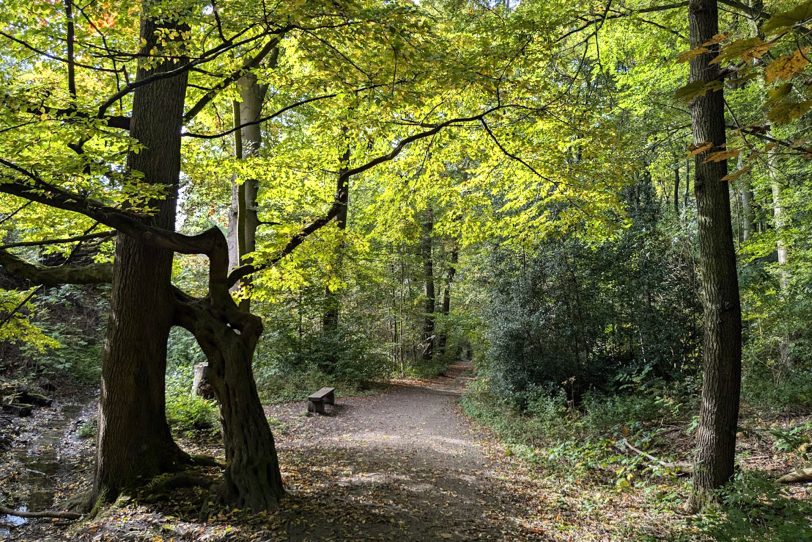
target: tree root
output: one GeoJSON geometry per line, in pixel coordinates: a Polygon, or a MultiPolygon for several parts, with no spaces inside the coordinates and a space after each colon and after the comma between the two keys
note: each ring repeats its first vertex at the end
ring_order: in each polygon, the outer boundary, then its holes
{"type": "Polygon", "coordinates": [[[0,506],[0,514],[10,515],[27,518],[55,518],[72,520],[76,520],[82,518],[82,514],[76,512],[62,511],[26,511],[7,508],[0,506]]]}
{"type": "Polygon", "coordinates": [[[693,471],[693,466],[687,462],[667,462],[660,459],[631,445],[626,438],[622,438],[618,443],[620,448],[624,447],[637,454],[648,459],[653,462],[662,467],[676,471],[680,475],[690,475],[693,471]]]}
{"type": "Polygon", "coordinates": [[[194,466],[213,467],[225,468],[226,465],[218,461],[213,457],[205,455],[199,454],[190,455],[189,463],[194,466]]]}

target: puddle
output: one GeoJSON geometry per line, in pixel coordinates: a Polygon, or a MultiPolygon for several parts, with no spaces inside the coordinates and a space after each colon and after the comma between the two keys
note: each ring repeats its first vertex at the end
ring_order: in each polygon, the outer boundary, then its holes
{"type": "MultiPolygon", "coordinates": [[[[21,493],[27,495],[18,506],[19,511],[37,511],[51,509],[54,501],[56,476],[65,465],[62,459],[62,451],[73,437],[70,433],[70,429],[82,412],[83,406],[71,404],[62,406],[59,413],[47,418],[35,428],[31,444],[20,450],[11,449],[6,453],[9,460],[21,463],[21,475],[18,480],[21,493]]],[[[0,536],[9,537],[12,529],[27,524],[29,519],[7,514],[0,516],[0,536]]]]}

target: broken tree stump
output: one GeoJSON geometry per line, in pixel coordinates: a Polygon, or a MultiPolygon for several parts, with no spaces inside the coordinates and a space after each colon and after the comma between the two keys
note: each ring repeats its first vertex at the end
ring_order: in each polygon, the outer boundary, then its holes
{"type": "Polygon", "coordinates": [[[210,384],[208,376],[209,367],[207,362],[202,363],[199,363],[194,366],[194,375],[192,389],[192,394],[199,396],[205,399],[214,399],[214,392],[210,384]]]}

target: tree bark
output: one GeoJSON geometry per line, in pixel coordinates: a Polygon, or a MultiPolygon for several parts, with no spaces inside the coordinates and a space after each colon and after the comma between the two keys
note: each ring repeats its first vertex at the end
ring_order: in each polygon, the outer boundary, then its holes
{"type": "Polygon", "coordinates": [[[442,331],[438,334],[437,345],[437,349],[440,356],[445,356],[448,337],[448,329],[451,304],[451,292],[452,286],[456,272],[456,267],[458,262],[459,250],[455,243],[451,251],[442,298],[441,312],[442,318],[442,331]]]}
{"type": "MultiPolygon", "coordinates": [[[[240,184],[238,192],[239,203],[238,222],[238,229],[240,233],[239,254],[240,260],[256,250],[256,234],[259,224],[257,199],[259,188],[259,180],[250,178],[240,184]]],[[[259,84],[254,73],[249,72],[239,79],[237,83],[241,98],[239,113],[240,120],[243,124],[257,121],[260,117],[267,86],[259,84]]],[[[241,129],[241,158],[249,158],[258,155],[262,144],[261,124],[252,124],[241,129]]],[[[240,304],[242,309],[247,312],[250,308],[250,294],[246,292],[240,304]]],[[[250,288],[250,280],[246,278],[242,282],[242,288],[250,288]]]]}
{"type": "Polygon", "coordinates": [[[748,179],[745,178],[740,181],[740,187],[739,187],[742,210],[742,241],[745,242],[751,238],[754,230],[754,221],[753,198],[752,190],[748,179]]]}
{"type": "MultiPolygon", "coordinates": [[[[689,504],[690,509],[699,510],[709,499],[712,491],[727,483],[733,475],[741,379],[741,315],[728,186],[722,179],[727,173],[727,161],[706,162],[709,153],[724,150],[726,144],[723,93],[721,88],[697,98],[691,104],[694,144],[698,146],[710,142],[713,148],[696,155],[694,189],[697,205],[701,279],[704,313],[704,332],[703,355],[704,374],[697,442],[698,447],[693,478],[693,489],[689,504]]],[[[689,23],[691,48],[697,48],[718,34],[718,8],[716,0],[689,0],[689,23]]],[[[711,45],[707,53],[695,56],[690,62],[691,81],[715,82],[721,78],[718,65],[710,62],[718,53],[718,45],[711,45]]]]}
{"type": "MultiPolygon", "coordinates": [[[[122,489],[134,486],[144,479],[173,468],[187,457],[173,441],[165,416],[165,378],[167,342],[173,316],[170,287],[173,252],[147,244],[128,235],[118,234],[113,273],[111,308],[103,357],[97,456],[93,496],[113,499],[122,489]]],[[[135,89],[130,134],[144,147],[138,153],[130,152],[127,162],[127,170],[142,172],[144,182],[165,185],[166,197],[153,203],[159,211],[147,222],[165,229],[174,230],[180,162],[180,135],[187,76],[185,71],[177,76],[160,79],[135,89]]],[[[158,45],[157,35],[163,28],[180,29],[178,24],[166,19],[159,23],[143,15],[141,25],[141,36],[145,44],[142,51],[146,53],[158,45]]],[[[165,61],[150,69],[139,67],[136,79],[143,79],[155,73],[172,69],[175,62],[165,61]]],[[[145,14],[149,12],[150,2],[145,0],[142,10],[145,14]]]]}
{"type": "Polygon", "coordinates": [[[228,243],[218,228],[202,234],[211,240],[212,246],[207,252],[209,259],[209,293],[205,299],[193,299],[174,288],[174,323],[185,328],[193,334],[208,360],[207,377],[219,404],[227,464],[221,496],[225,503],[241,508],[247,507],[255,511],[267,510],[276,507],[284,492],[274,440],[257,391],[252,370],[253,355],[262,330],[261,318],[239,309],[228,289],[228,243]]]}
{"type": "Polygon", "coordinates": [[[212,291],[209,299],[179,301],[177,323],[192,332],[207,357],[209,365],[207,375],[209,383],[219,404],[227,464],[220,496],[224,502],[238,508],[248,508],[257,512],[275,508],[284,494],[284,490],[273,436],[258,395],[252,370],[252,360],[257,342],[262,332],[262,323],[258,317],[241,311],[230,299],[218,301],[216,292],[212,291]]]}
{"type": "MultiPolygon", "coordinates": [[[[239,218],[242,213],[240,210],[243,204],[244,198],[242,186],[238,182],[235,175],[231,181],[231,200],[229,210],[229,218],[227,239],[228,243],[229,257],[229,269],[233,269],[237,267],[241,264],[241,253],[240,251],[243,237],[241,224],[239,218]]],[[[235,100],[232,104],[233,108],[234,146],[234,151],[235,159],[240,160],[243,156],[242,133],[240,129],[236,129],[241,125],[240,104],[235,100]]],[[[235,290],[239,287],[235,284],[234,288],[235,290]]]]}
{"type": "Polygon", "coordinates": [[[679,203],[680,199],[680,181],[679,166],[677,165],[674,169],[674,205],[675,215],[679,216],[680,207],[679,203]]]}
{"type": "Polygon", "coordinates": [[[425,299],[424,303],[423,330],[422,338],[423,342],[423,348],[422,357],[423,361],[432,361],[434,354],[435,338],[435,312],[436,302],[433,267],[433,242],[432,237],[433,233],[434,219],[432,210],[428,209],[421,225],[420,246],[421,257],[423,261],[424,279],[424,291],[425,299]]]}
{"type": "MultiPolygon", "coordinates": [[[[339,233],[342,237],[347,228],[349,188],[348,184],[349,180],[346,174],[349,166],[350,151],[348,147],[340,158],[340,167],[336,185],[335,198],[340,207],[335,219],[339,233]]],[[[322,321],[322,331],[325,335],[334,337],[338,331],[340,308],[340,301],[336,293],[332,291],[328,283],[325,287],[325,310],[322,321]]],[[[339,243],[335,257],[335,268],[341,270],[343,263],[343,255],[345,247],[343,238],[339,243]]],[[[328,366],[324,368],[331,371],[337,360],[334,351],[328,354],[328,366]]]]}

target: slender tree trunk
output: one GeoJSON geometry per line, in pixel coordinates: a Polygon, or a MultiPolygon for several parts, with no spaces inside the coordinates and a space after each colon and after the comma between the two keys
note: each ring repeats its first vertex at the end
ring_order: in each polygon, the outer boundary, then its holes
{"type": "MultiPolygon", "coordinates": [[[[788,251],[784,237],[786,220],[782,200],[781,186],[778,181],[776,149],[768,150],[768,168],[771,186],[773,209],[774,226],[776,235],[776,246],[780,292],[782,298],[786,300],[789,288],[790,275],[787,267],[788,257],[788,251]]],[[[781,371],[790,370],[792,362],[790,354],[791,348],[791,341],[789,336],[782,334],[778,340],[779,357],[781,371]]]]}
{"type": "Polygon", "coordinates": [[[683,208],[687,208],[689,203],[690,195],[690,179],[691,181],[690,175],[691,171],[690,167],[691,163],[690,159],[686,161],[686,169],[685,182],[684,197],[683,208]]]}
{"type": "MultiPolygon", "coordinates": [[[[103,358],[99,424],[94,496],[112,499],[123,489],[135,486],[144,479],[173,468],[186,457],[173,441],[165,416],[165,378],[167,342],[173,316],[170,287],[173,252],[140,243],[121,233],[117,238],[112,289],[111,309],[103,358]]],[[[137,153],[129,153],[128,170],[142,172],[144,182],[165,185],[166,198],[155,203],[159,211],[149,222],[162,228],[174,229],[180,162],[180,135],[187,75],[183,74],[158,80],[135,89],[130,134],[144,147],[137,153]]],[[[161,30],[159,23],[144,17],[140,25],[145,52],[157,46],[156,36],[161,30]]],[[[149,69],[139,68],[136,79],[143,79],[154,73],[173,69],[175,62],[167,61],[149,69]]],[[[177,29],[179,25],[163,20],[162,28],[177,29]]],[[[150,2],[143,5],[143,12],[147,14],[150,2]]]]}
{"type": "Polygon", "coordinates": [[[680,181],[679,166],[674,168],[674,209],[677,216],[679,216],[680,208],[679,201],[680,203],[680,181]]]}
{"type": "Polygon", "coordinates": [[[785,292],[788,286],[789,278],[788,272],[786,266],[788,259],[788,251],[783,235],[785,227],[785,219],[782,201],[781,187],[778,181],[776,171],[776,153],[775,149],[768,150],[768,167],[771,186],[773,209],[774,226],[777,239],[776,246],[780,277],[780,284],[782,292],[785,292]]]}
{"type": "Polygon", "coordinates": [[[422,339],[423,345],[422,360],[429,361],[433,360],[436,339],[435,334],[435,312],[436,302],[433,267],[433,242],[432,237],[433,233],[434,219],[432,210],[428,209],[421,224],[420,251],[423,262],[424,278],[424,295],[425,295],[422,339]]]}
{"type": "Polygon", "coordinates": [[[458,262],[459,250],[455,243],[451,251],[446,275],[445,286],[442,297],[441,313],[442,317],[442,331],[438,334],[437,345],[437,349],[440,356],[446,355],[446,349],[448,338],[448,333],[449,319],[451,304],[451,292],[452,286],[456,272],[456,267],[458,262]]]}
{"type": "MultiPolygon", "coordinates": [[[[235,235],[236,239],[230,241],[230,245],[236,245],[235,263],[243,263],[245,256],[256,250],[256,235],[259,225],[257,198],[259,189],[259,180],[249,178],[240,183],[235,182],[237,186],[232,186],[232,213],[236,210],[235,235]]],[[[249,71],[238,80],[237,85],[242,101],[234,104],[234,117],[235,127],[254,122],[260,118],[265,95],[267,91],[267,85],[260,85],[255,74],[249,71]]],[[[258,154],[262,144],[262,136],[260,123],[244,126],[235,133],[235,158],[240,159],[249,158],[258,154]]],[[[250,308],[250,292],[244,291],[240,306],[242,310],[248,312],[250,308]]],[[[246,278],[241,281],[240,288],[250,290],[250,279],[246,278]]],[[[278,50],[274,50],[271,55],[271,62],[275,63],[278,50]]]]}
{"type": "MultiPolygon", "coordinates": [[[[244,204],[244,191],[241,184],[238,183],[235,175],[231,182],[231,201],[229,211],[229,221],[227,238],[229,251],[229,269],[239,267],[242,254],[240,250],[242,245],[244,236],[242,232],[243,227],[240,221],[240,216],[245,214],[241,209],[244,204]]],[[[243,156],[242,131],[238,128],[241,124],[240,106],[238,102],[234,100],[233,105],[233,126],[236,130],[234,133],[234,147],[235,159],[240,160],[243,156]]],[[[235,285],[235,289],[239,287],[235,285]]]]}
{"type": "Polygon", "coordinates": [[[753,196],[751,187],[748,179],[744,178],[740,181],[739,189],[742,211],[742,241],[746,242],[752,237],[754,225],[753,196]]]}
{"type": "MultiPolygon", "coordinates": [[[[689,505],[694,510],[700,509],[710,497],[710,492],[727,483],[733,477],[741,378],[741,314],[732,228],[728,184],[722,180],[727,173],[727,161],[706,162],[709,153],[724,150],[726,143],[723,90],[715,90],[695,99],[691,105],[694,145],[712,144],[712,149],[696,155],[694,188],[697,204],[701,278],[704,312],[704,329],[703,358],[704,372],[699,426],[697,432],[697,455],[693,478],[693,489],[689,505]]],[[[716,0],[689,0],[690,47],[697,48],[718,34],[718,8],[716,0]]],[[[715,82],[720,79],[719,66],[710,62],[718,53],[718,45],[712,45],[707,53],[695,56],[690,62],[691,81],[715,82]]]]}
{"type": "MultiPolygon", "coordinates": [[[[350,152],[349,148],[340,156],[340,167],[337,180],[335,197],[340,206],[338,213],[335,219],[339,234],[343,236],[347,226],[349,195],[348,179],[346,175],[349,165],[350,152]]],[[[339,325],[340,301],[336,293],[332,291],[328,283],[325,287],[325,310],[322,320],[322,331],[327,336],[335,337],[339,325]]],[[[343,238],[339,243],[335,257],[335,269],[342,269],[345,244],[343,238]]],[[[334,351],[329,354],[329,365],[334,366],[337,361],[334,351]]],[[[333,367],[325,367],[329,372],[333,367]]]]}

